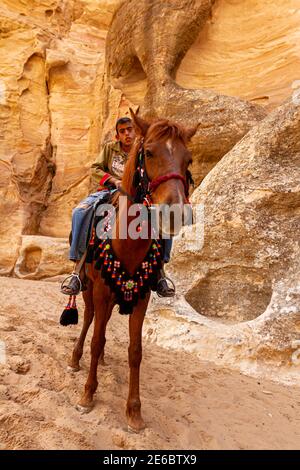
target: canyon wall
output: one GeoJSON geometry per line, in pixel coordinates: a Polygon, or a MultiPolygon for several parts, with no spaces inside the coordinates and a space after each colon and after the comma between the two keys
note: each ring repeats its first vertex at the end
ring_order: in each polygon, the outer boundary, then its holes
{"type": "MultiPolygon", "coordinates": [[[[293,85],[300,75],[299,37],[297,0],[279,0],[275,9],[271,1],[262,3],[257,0],[176,0],[172,2],[128,0],[45,0],[41,1],[3,0],[0,7],[0,116],[1,212],[0,273],[37,277],[36,270],[30,271],[26,256],[35,258],[37,264],[46,240],[61,243],[67,257],[67,244],[60,240],[68,236],[72,207],[89,192],[89,169],[104,141],[112,137],[115,119],[129,112],[127,107],[141,105],[143,114],[168,116],[184,123],[201,122],[192,146],[194,157],[193,173],[197,186],[213,167],[253,125],[291,94],[293,85]],[[26,244],[30,236],[34,237],[29,249],[26,244]]],[[[57,272],[61,272],[61,258],[57,257],[57,272]]],[[[64,269],[70,269],[67,260],[64,269]]]]}
{"type": "Polygon", "coordinates": [[[147,117],[166,116],[185,125],[200,124],[191,145],[193,156],[193,174],[197,188],[193,195],[194,202],[203,204],[205,209],[204,247],[191,255],[189,245],[176,241],[170,268],[179,288],[175,312],[189,311],[191,317],[233,326],[234,330],[223,335],[220,343],[249,357],[277,355],[280,361],[288,362],[299,336],[299,188],[300,19],[299,0],[174,0],[170,1],[152,0],[2,0],[0,10],[0,274],[32,279],[54,277],[72,269],[68,260],[68,239],[72,209],[90,190],[89,169],[105,141],[114,137],[114,124],[118,117],[128,114],[128,108],[140,106],[141,114],[147,117]],[[185,284],[187,268],[191,276],[185,284]]]}

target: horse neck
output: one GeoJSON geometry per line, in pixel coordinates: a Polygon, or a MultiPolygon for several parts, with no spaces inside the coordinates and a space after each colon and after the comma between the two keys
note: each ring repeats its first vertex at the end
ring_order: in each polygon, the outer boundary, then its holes
{"type": "MultiPolygon", "coordinates": [[[[150,247],[151,243],[151,238],[143,239],[142,238],[132,239],[128,237],[124,239],[120,237],[119,229],[120,227],[120,218],[124,215],[124,211],[129,209],[132,204],[128,199],[127,201],[127,207],[119,208],[120,214],[117,214],[116,223],[115,237],[112,241],[112,247],[117,257],[128,272],[128,273],[133,274],[141,263],[145,258],[150,247]]],[[[128,228],[131,222],[136,217],[132,216],[127,216],[126,233],[128,235],[128,228]]]]}

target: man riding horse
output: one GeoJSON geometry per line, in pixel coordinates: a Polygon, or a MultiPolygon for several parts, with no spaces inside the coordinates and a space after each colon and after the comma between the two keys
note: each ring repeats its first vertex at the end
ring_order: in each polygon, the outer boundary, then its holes
{"type": "MultiPolygon", "coordinates": [[[[63,283],[61,291],[67,295],[76,295],[84,288],[84,273],[81,273],[81,269],[84,263],[86,252],[91,230],[91,223],[93,218],[94,208],[96,204],[101,203],[110,190],[120,189],[125,164],[128,158],[129,153],[133,145],[136,135],[134,127],[131,119],[127,117],[119,118],[116,124],[116,141],[105,144],[103,149],[95,162],[91,167],[91,174],[94,186],[98,186],[97,190],[81,201],[77,207],[73,210],[72,217],[72,235],[69,259],[75,263],[73,272],[68,283],[63,283]]],[[[174,287],[169,287],[165,277],[164,270],[162,266],[157,286],[157,292],[159,296],[166,297],[173,297],[175,293],[174,287]]],[[[172,243],[172,238],[164,240],[163,264],[169,262],[172,243]]]]}

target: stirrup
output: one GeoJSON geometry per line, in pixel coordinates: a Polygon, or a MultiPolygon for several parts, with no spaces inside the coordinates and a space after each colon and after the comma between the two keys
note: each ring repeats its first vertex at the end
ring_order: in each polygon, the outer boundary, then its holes
{"type": "Polygon", "coordinates": [[[77,295],[82,289],[82,283],[79,274],[75,272],[73,272],[73,273],[63,280],[63,281],[60,288],[62,294],[63,293],[65,295],[77,295]],[[63,288],[69,288],[69,284],[68,280],[73,278],[76,277],[79,283],[79,289],[77,289],[76,293],[72,292],[64,292],[63,288]]]}
{"type": "Polygon", "coordinates": [[[158,280],[157,287],[158,288],[159,283],[164,280],[166,281],[167,279],[172,285],[171,289],[168,285],[168,289],[172,290],[172,294],[170,295],[165,296],[158,292],[158,289],[157,291],[157,295],[160,297],[171,297],[175,296],[176,290],[174,282],[168,277],[166,276],[164,276],[158,280]]]}

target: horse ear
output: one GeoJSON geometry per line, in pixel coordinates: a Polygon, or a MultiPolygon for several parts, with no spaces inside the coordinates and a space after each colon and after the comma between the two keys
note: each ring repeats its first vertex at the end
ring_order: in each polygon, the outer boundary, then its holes
{"type": "Polygon", "coordinates": [[[190,128],[187,128],[185,133],[186,133],[187,142],[188,140],[189,142],[194,135],[195,135],[200,124],[201,123],[199,123],[194,126],[190,128]]]}
{"type": "Polygon", "coordinates": [[[130,108],[129,108],[131,116],[132,119],[135,127],[138,134],[142,135],[144,137],[146,134],[150,126],[150,123],[149,123],[137,115],[139,108],[136,113],[130,108]]]}

